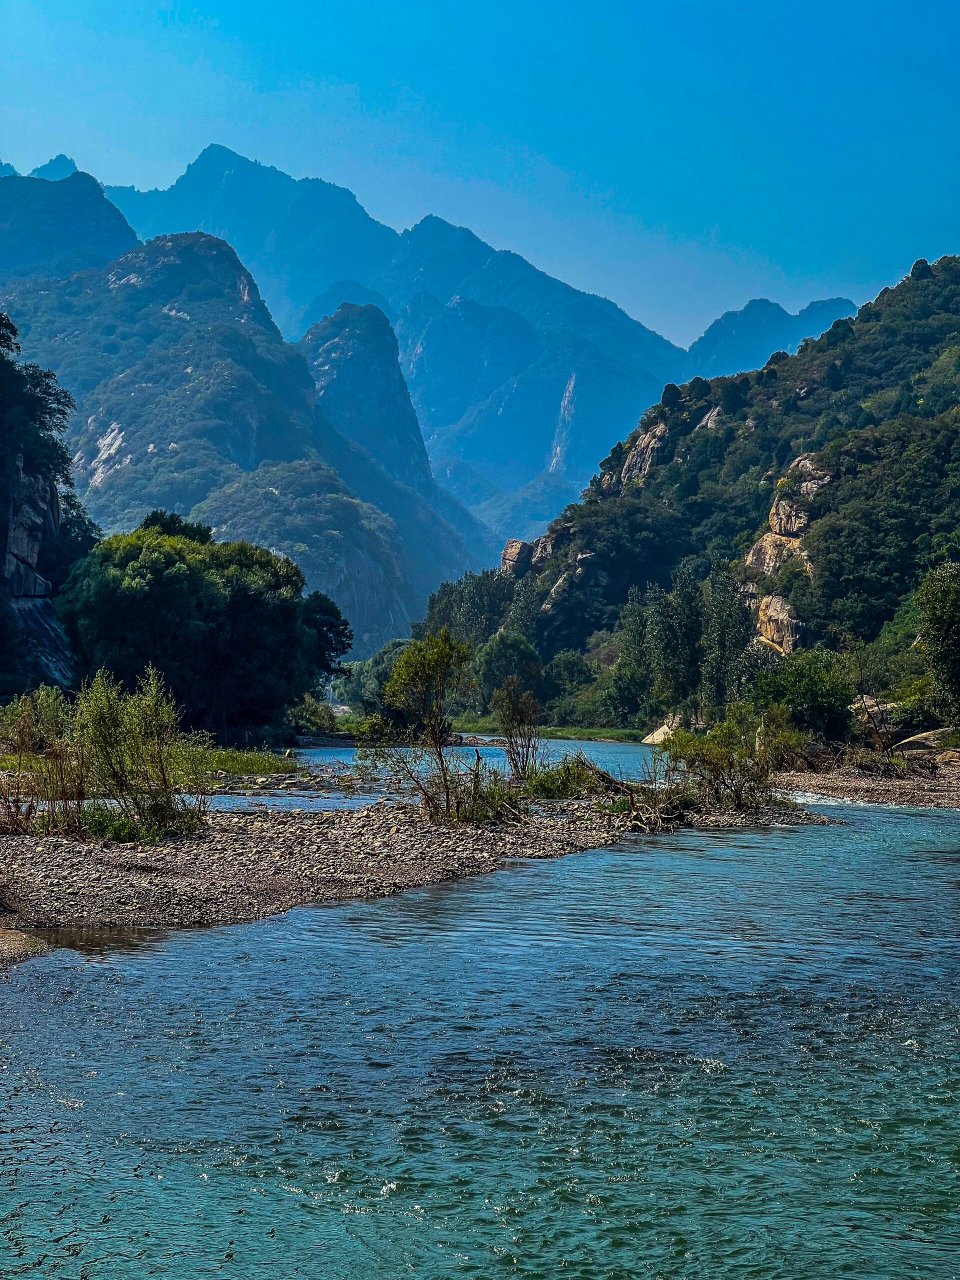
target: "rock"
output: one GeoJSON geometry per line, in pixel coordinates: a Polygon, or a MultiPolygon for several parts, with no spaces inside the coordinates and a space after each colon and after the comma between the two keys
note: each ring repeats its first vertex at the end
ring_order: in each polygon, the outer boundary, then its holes
{"type": "Polygon", "coordinates": [[[911,754],[926,752],[934,752],[956,732],[950,728],[940,728],[913,735],[896,744],[896,751],[900,753],[911,754]]]}
{"type": "Polygon", "coordinates": [[[674,731],[678,726],[680,720],[676,717],[669,717],[665,722],[642,739],[642,743],[645,745],[657,746],[662,744],[674,731]]]}
{"type": "Polygon", "coordinates": [[[534,545],[519,539],[509,539],[505,544],[501,556],[500,568],[502,572],[515,577],[521,577],[531,568],[534,552],[534,545]]]}
{"type": "Polygon", "coordinates": [[[805,531],[809,524],[809,513],[794,500],[785,496],[777,496],[773,502],[768,519],[770,529],[775,536],[796,538],[805,531]]]}
{"type": "Polygon", "coordinates": [[[695,430],[707,429],[708,430],[717,428],[720,424],[723,416],[720,406],[715,406],[698,422],[695,430]]]}
{"type": "Polygon", "coordinates": [[[796,471],[801,475],[800,493],[805,498],[810,499],[831,481],[831,473],[821,464],[815,461],[813,455],[805,454],[797,457],[790,465],[787,472],[796,471]]]}
{"type": "Polygon", "coordinates": [[[750,549],[746,557],[746,565],[757,572],[766,575],[774,574],[791,559],[800,559],[805,569],[809,572],[809,560],[798,539],[781,535],[774,532],[768,532],[756,541],[750,549]]]}
{"type": "Polygon", "coordinates": [[[790,604],[784,597],[777,595],[767,595],[760,600],[758,608],[757,628],[760,638],[768,645],[783,655],[791,654],[796,647],[800,632],[800,625],[790,604]]]}
{"type": "Polygon", "coordinates": [[[662,452],[669,433],[667,426],[662,422],[657,422],[639,436],[630,449],[621,469],[620,478],[623,485],[630,483],[641,484],[657,461],[662,452]]]}
{"type": "Polygon", "coordinates": [[[25,470],[23,454],[15,459],[13,484],[8,509],[0,515],[0,536],[5,536],[2,565],[3,583],[13,598],[47,596],[50,584],[35,571],[44,541],[55,535],[60,526],[60,505],[55,483],[45,475],[25,470]]]}

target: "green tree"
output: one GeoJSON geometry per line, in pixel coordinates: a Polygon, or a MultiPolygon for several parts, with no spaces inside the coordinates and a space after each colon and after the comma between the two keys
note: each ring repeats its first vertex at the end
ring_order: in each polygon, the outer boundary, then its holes
{"type": "Polygon", "coordinates": [[[655,586],[648,594],[645,624],[645,644],[654,692],[668,708],[690,707],[697,699],[701,681],[704,618],[703,597],[700,586],[686,567],[681,566],[674,573],[669,593],[655,586]]]}
{"type": "Polygon", "coordinates": [[[916,593],[916,605],[919,616],[919,634],[923,652],[937,686],[942,693],[954,718],[960,716],[960,564],[947,564],[937,568],[926,575],[916,593]]]}
{"type": "Polygon", "coordinates": [[[494,570],[486,570],[480,573],[469,572],[457,581],[442,584],[430,597],[425,618],[414,631],[419,638],[447,629],[453,637],[475,648],[482,644],[498,630],[513,599],[515,584],[510,576],[494,570]]]}
{"type": "Polygon", "coordinates": [[[723,710],[733,699],[738,665],[754,634],[753,618],[738,584],[726,565],[715,565],[704,586],[704,620],[702,646],[701,689],[703,706],[712,717],[722,716],[723,710]]]}
{"type": "Polygon", "coordinates": [[[88,672],[104,667],[130,689],[149,665],[157,668],[188,723],[230,738],[273,721],[286,705],[325,685],[350,645],[350,630],[333,603],[318,593],[304,597],[304,576],[292,561],[250,544],[205,542],[165,533],[158,524],[104,540],[72,569],[58,607],[88,672]]]}
{"type": "Polygon", "coordinates": [[[846,661],[841,655],[822,649],[797,651],[767,670],[758,673],[749,692],[749,700],[757,710],[763,711],[776,704],[787,708],[795,727],[826,741],[842,741],[849,735],[852,719],[851,704],[856,692],[846,661]]]}
{"type": "Polygon", "coordinates": [[[403,714],[409,723],[417,726],[416,737],[429,753],[443,800],[445,813],[450,814],[453,797],[451,765],[445,751],[450,737],[452,708],[469,683],[469,671],[472,654],[470,646],[453,638],[445,627],[438,634],[411,641],[398,657],[384,690],[385,702],[403,714]]]}
{"type": "Polygon", "coordinates": [[[541,664],[536,650],[523,636],[508,632],[499,632],[487,641],[476,653],[473,663],[473,671],[481,705],[484,711],[490,708],[494,694],[511,678],[515,678],[524,689],[531,690],[537,686],[541,676],[541,664]]]}
{"type": "Polygon", "coordinates": [[[543,745],[539,732],[541,707],[533,692],[523,686],[517,676],[511,674],[493,696],[492,703],[499,730],[505,741],[505,751],[512,778],[523,781],[543,763],[543,745]]]}

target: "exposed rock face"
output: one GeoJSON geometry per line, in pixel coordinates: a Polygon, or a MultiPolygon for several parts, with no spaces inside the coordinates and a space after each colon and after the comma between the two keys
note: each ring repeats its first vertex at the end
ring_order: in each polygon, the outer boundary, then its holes
{"type": "Polygon", "coordinates": [[[759,602],[757,624],[759,636],[768,645],[784,656],[793,652],[797,645],[800,633],[800,625],[790,604],[784,597],[777,595],[769,595],[762,598],[759,602]]]}
{"type": "Polygon", "coordinates": [[[810,499],[831,480],[831,473],[810,454],[799,455],[788,468],[788,472],[795,470],[801,475],[800,491],[804,498],[810,499]]]}
{"type": "Polygon", "coordinates": [[[809,513],[794,500],[784,496],[778,496],[773,502],[769,516],[769,525],[773,535],[785,538],[796,538],[804,532],[809,524],[809,513]]]}
{"type": "Polygon", "coordinates": [[[19,653],[15,671],[25,686],[42,682],[70,686],[75,678],[75,661],[70,645],[49,599],[50,585],[36,570],[46,543],[58,533],[61,517],[59,497],[55,483],[45,475],[26,472],[22,456],[15,460],[9,501],[0,514],[0,592],[10,601],[19,630],[19,653]]]}
{"type": "Polygon", "coordinates": [[[621,485],[641,484],[651,471],[663,449],[669,433],[668,428],[663,422],[657,422],[638,437],[627,455],[620,473],[621,485]]]}
{"type": "Polygon", "coordinates": [[[514,577],[521,577],[530,569],[533,558],[534,548],[532,544],[519,539],[511,539],[506,542],[502,553],[500,566],[502,571],[514,577]]]}
{"type": "Polygon", "coordinates": [[[432,489],[434,483],[422,435],[399,364],[398,341],[386,316],[376,306],[344,304],[330,317],[312,327],[297,347],[307,360],[316,387],[318,412],[348,439],[367,450],[391,476],[421,493],[432,489]]]}
{"type": "Polygon", "coordinates": [[[791,559],[797,558],[807,567],[809,562],[798,538],[784,536],[773,532],[768,532],[755,542],[747,554],[745,564],[750,568],[763,575],[775,574],[791,559]]]}
{"type": "Polygon", "coordinates": [[[0,532],[5,538],[2,566],[4,588],[11,597],[43,597],[49,593],[49,583],[37,573],[37,565],[45,538],[55,536],[60,524],[59,500],[55,485],[46,476],[25,473],[22,454],[15,462],[15,476],[9,509],[2,513],[0,532]]]}

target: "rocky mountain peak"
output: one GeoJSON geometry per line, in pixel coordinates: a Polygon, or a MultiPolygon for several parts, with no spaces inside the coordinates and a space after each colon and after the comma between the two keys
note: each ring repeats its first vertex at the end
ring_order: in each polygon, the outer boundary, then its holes
{"type": "Polygon", "coordinates": [[[334,315],[312,326],[297,347],[306,358],[317,389],[318,414],[346,438],[366,450],[388,473],[419,492],[434,486],[420,427],[400,368],[397,338],[385,314],[373,305],[342,304],[334,315]]]}
{"type": "Polygon", "coordinates": [[[44,164],[33,169],[30,176],[48,181],[59,181],[68,177],[79,170],[73,159],[60,152],[44,164]]]}
{"type": "Polygon", "coordinates": [[[168,315],[195,321],[212,307],[216,320],[233,319],[251,323],[276,334],[276,329],[251,274],[245,268],[230,245],[217,237],[196,232],[157,237],[117,259],[106,274],[105,281],[109,290],[122,295],[123,290],[136,290],[140,298],[162,306],[168,315]]]}

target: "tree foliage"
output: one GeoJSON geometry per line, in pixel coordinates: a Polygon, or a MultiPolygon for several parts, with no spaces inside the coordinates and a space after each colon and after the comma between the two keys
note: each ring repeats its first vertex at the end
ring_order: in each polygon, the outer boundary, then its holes
{"type": "Polygon", "coordinates": [[[104,540],[71,571],[59,608],[88,672],[104,667],[130,689],[149,664],[158,669],[189,724],[229,736],[271,722],[284,706],[327,683],[350,644],[350,630],[334,604],[318,593],[303,597],[304,576],[290,560],[250,544],[198,541],[182,532],[167,533],[156,519],[150,526],[104,540]]]}

